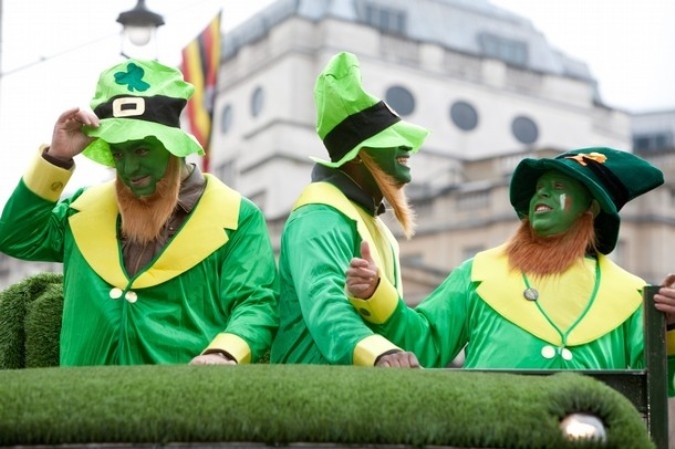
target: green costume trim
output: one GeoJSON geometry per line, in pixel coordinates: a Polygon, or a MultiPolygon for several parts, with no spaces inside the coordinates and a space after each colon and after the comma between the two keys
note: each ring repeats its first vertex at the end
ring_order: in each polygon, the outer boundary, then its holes
{"type": "Polygon", "coordinates": [[[60,341],[60,364],[64,366],[85,365],[114,365],[187,363],[208,348],[218,348],[234,356],[240,364],[258,360],[268,351],[278,324],[278,280],[273,251],[262,213],[254,204],[222,184],[217,178],[207,175],[207,188],[182,227],[159,256],[133,279],[127,279],[122,268],[120,244],[114,240],[118,220],[113,190],[111,184],[89,189],[81,189],[57,203],[32,190],[25,180],[41,180],[44,187],[65,174],[45,162],[37,162],[19,183],[7,202],[0,218],[0,251],[23,260],[64,262],[64,302],[60,341]],[[97,253],[104,261],[88,262],[84,254],[90,259],[97,253]],[[215,248],[212,237],[223,243],[215,248]],[[112,284],[102,277],[111,278],[120,284],[112,284]]]}
{"type": "MultiPolygon", "coordinates": [[[[335,208],[343,213],[356,223],[359,234],[363,240],[367,241],[370,248],[379,250],[372,251],[371,254],[375,263],[379,267],[385,267],[385,257],[389,260],[399,260],[399,248],[398,243],[389,229],[385,225],[378,226],[378,230],[383,233],[390,246],[389,248],[384,247],[376,243],[372,236],[372,234],[358,209],[338,188],[331,184],[326,182],[316,182],[309,185],[303,192],[292,208],[294,210],[306,204],[324,204],[335,208]],[[379,254],[381,250],[387,251],[386,255],[379,254]]],[[[395,270],[395,285],[399,294],[403,294],[401,288],[402,283],[400,275],[400,270],[395,270]]]]}
{"type": "MultiPolygon", "coordinates": [[[[374,334],[349,304],[344,290],[345,268],[351,257],[359,256],[359,246],[362,240],[368,241],[382,272],[388,259],[390,280],[396,280],[400,274],[397,243],[384,224],[350,201],[339,188],[327,182],[315,182],[307,186],[294,206],[283,232],[279,265],[281,281],[280,309],[282,322],[272,347],[271,362],[278,363],[351,364],[372,366],[377,357],[388,351],[401,349],[384,338],[374,334]]],[[[398,295],[396,288],[392,286],[394,296],[398,295]]]]}

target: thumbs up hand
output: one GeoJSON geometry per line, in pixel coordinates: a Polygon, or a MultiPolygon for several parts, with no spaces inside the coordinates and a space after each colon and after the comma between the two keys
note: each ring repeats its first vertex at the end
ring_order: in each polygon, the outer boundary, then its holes
{"type": "Polygon", "coordinates": [[[361,241],[361,254],[362,258],[352,258],[349,267],[346,272],[346,286],[348,293],[352,296],[363,299],[367,299],[371,297],[375,291],[379,283],[379,271],[372,258],[369,246],[366,241],[361,241]]]}

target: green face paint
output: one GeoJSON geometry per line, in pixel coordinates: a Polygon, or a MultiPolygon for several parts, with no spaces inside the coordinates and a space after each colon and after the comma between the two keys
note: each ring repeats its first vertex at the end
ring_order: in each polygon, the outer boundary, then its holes
{"type": "Polygon", "coordinates": [[[578,218],[589,209],[592,198],[585,186],[573,178],[556,171],[548,171],[537,180],[535,192],[530,202],[529,211],[529,218],[532,228],[537,235],[544,237],[548,237],[562,234],[569,230],[578,218]]]}
{"type": "Polygon", "coordinates": [[[385,173],[389,175],[395,180],[401,184],[408,184],[411,180],[410,168],[407,166],[410,153],[410,148],[404,147],[397,147],[395,148],[365,148],[366,153],[372,158],[385,173]]]}
{"type": "Polygon", "coordinates": [[[136,140],[110,145],[110,148],[118,175],[124,184],[138,197],[148,196],[155,192],[157,183],[162,179],[166,172],[170,156],[168,151],[155,137],[147,137],[142,140],[136,140]]]}

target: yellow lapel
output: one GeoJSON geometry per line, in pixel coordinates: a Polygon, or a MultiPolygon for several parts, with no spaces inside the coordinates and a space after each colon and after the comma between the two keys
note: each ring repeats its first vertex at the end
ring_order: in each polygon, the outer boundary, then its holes
{"type": "Polygon", "coordinates": [[[70,206],[78,212],[70,216],[70,224],[76,244],[87,262],[98,275],[111,285],[121,288],[145,288],[160,284],[183,273],[196,265],[226,243],[228,239],[225,229],[236,230],[238,226],[239,211],[241,198],[240,194],[226,186],[209,174],[205,174],[207,181],[206,188],[202,196],[180,231],[151,265],[132,280],[128,278],[122,266],[122,260],[117,239],[117,220],[118,212],[114,188],[114,181],[88,189],[70,206]]]}
{"type": "MultiPolygon", "coordinates": [[[[509,270],[504,245],[478,254],[474,259],[472,271],[472,281],[479,282],[477,292],[481,298],[503,317],[530,333],[547,342],[556,345],[562,345],[560,336],[539,310],[534,302],[526,300],[522,295],[525,287],[521,272],[509,270]]],[[[601,279],[597,295],[593,304],[566,338],[568,346],[584,344],[599,338],[622,324],[642,304],[641,291],[645,281],[620,268],[604,255],[600,255],[597,261],[600,265],[601,279]]],[[[592,278],[590,285],[580,286],[571,285],[570,279],[580,277],[589,268],[577,264],[561,276],[562,282],[549,282],[539,293],[540,298],[547,296],[546,313],[555,320],[555,316],[563,316],[569,311],[570,301],[582,301],[574,305],[580,311],[586,305],[592,286],[592,278]],[[575,286],[588,293],[579,297],[569,294],[575,291],[575,286]]]]}
{"type": "MultiPolygon", "coordinates": [[[[327,182],[316,182],[310,184],[306,187],[292,208],[294,210],[305,204],[324,204],[335,208],[343,213],[357,224],[357,230],[362,239],[367,241],[371,250],[371,254],[376,265],[382,269],[387,266],[383,260],[384,255],[380,253],[382,246],[375,241],[357,207],[335,186],[327,182]]],[[[394,262],[398,261],[398,245],[393,235],[390,231],[378,217],[373,219],[374,224],[384,235],[389,244],[394,262]]],[[[402,294],[401,285],[400,270],[397,265],[393,271],[397,278],[392,280],[400,294],[402,294]]]]}

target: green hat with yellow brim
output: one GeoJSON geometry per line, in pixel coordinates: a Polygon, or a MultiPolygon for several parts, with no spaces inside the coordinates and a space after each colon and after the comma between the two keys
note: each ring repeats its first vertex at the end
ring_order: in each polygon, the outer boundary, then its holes
{"type": "Polygon", "coordinates": [[[528,217],[530,201],[535,193],[537,180],[546,172],[556,170],[582,183],[599,204],[601,210],[594,221],[598,251],[607,255],[615,248],[618,237],[620,224],[619,210],[629,201],[663,184],[664,180],[662,172],[643,159],[629,152],[603,147],[593,147],[569,151],[552,158],[537,159],[527,158],[520,162],[513,173],[510,185],[510,200],[520,219],[528,217]]]}
{"type": "Polygon", "coordinates": [[[107,166],[115,166],[109,145],[134,140],[141,140],[150,136],[157,138],[170,153],[178,157],[183,157],[193,154],[203,155],[204,151],[195,138],[180,128],[180,115],[194,91],[194,87],[185,81],[181,72],[174,68],[166,66],[156,61],[128,60],[106,70],[100,75],[95,94],[90,106],[101,122],[98,128],[86,126],[82,129],[88,136],[98,138],[85,148],[83,154],[94,161],[107,166]]]}
{"type": "Polygon", "coordinates": [[[342,52],[333,56],[316,80],[314,91],[314,99],[317,113],[316,130],[330,156],[330,161],[312,157],[314,161],[325,166],[335,168],[355,158],[361,148],[387,148],[408,147],[411,153],[417,152],[430,132],[426,129],[405,121],[384,102],[366,92],[362,87],[359,63],[356,55],[346,52],[342,52]]]}

